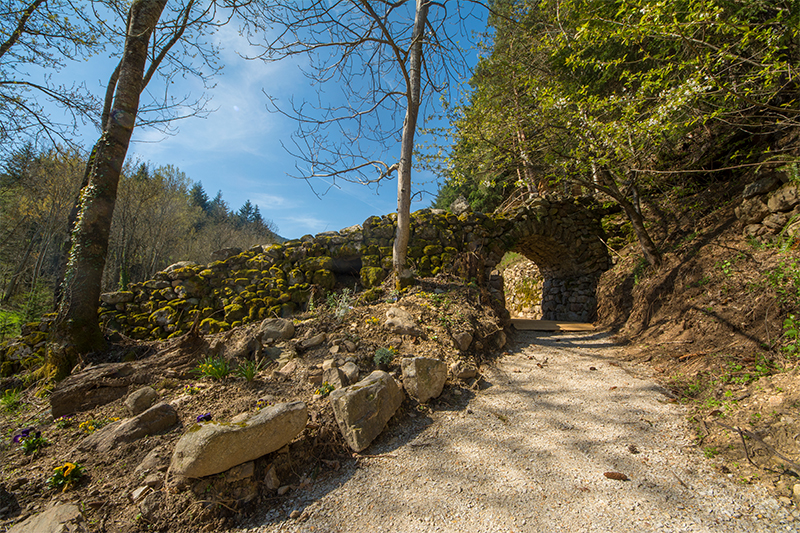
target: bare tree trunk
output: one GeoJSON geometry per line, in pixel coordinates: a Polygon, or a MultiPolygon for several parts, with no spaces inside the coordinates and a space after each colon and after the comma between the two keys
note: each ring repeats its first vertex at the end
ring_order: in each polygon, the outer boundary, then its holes
{"type": "MultiPolygon", "coordinates": [[[[599,169],[597,176],[604,185],[599,185],[595,184],[595,187],[610,195],[622,207],[631,223],[633,229],[645,258],[650,265],[656,267],[660,266],[662,258],[660,253],[651,238],[645,226],[644,217],[634,201],[629,200],[618,188],[614,179],[609,174],[608,169],[599,169]]],[[[634,192],[634,199],[638,199],[638,190],[632,182],[629,186],[634,192]]]]}
{"type": "Polygon", "coordinates": [[[111,112],[98,145],[95,157],[90,161],[89,180],[81,193],[81,208],[74,230],[59,310],[59,324],[57,335],[67,348],[48,354],[48,365],[56,370],[58,378],[67,375],[76,362],[78,355],[103,348],[105,343],[98,321],[98,305],[111,225],[119,178],[135,123],[147,60],[148,42],[166,4],[166,0],[135,0],[130,7],[125,47],[119,69],[119,76],[111,112]]]}
{"type": "Polygon", "coordinates": [[[396,286],[398,290],[410,284],[413,280],[413,275],[407,264],[407,252],[410,235],[411,173],[414,143],[421,93],[421,72],[423,41],[429,6],[429,0],[416,0],[416,9],[411,48],[409,58],[409,78],[406,115],[403,128],[401,147],[401,155],[398,167],[398,209],[397,230],[393,248],[393,267],[396,279],[396,286]]]}

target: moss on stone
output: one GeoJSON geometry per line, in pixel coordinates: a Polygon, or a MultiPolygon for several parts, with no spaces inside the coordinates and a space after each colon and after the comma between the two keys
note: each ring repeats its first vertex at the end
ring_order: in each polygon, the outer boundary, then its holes
{"type": "Polygon", "coordinates": [[[230,323],[241,320],[248,312],[247,308],[242,305],[237,303],[234,303],[229,305],[224,308],[225,316],[225,320],[230,323]]]}
{"type": "Polygon", "coordinates": [[[380,267],[366,266],[360,270],[360,277],[362,284],[365,288],[371,288],[379,286],[384,280],[386,276],[386,272],[380,267]]]}
{"type": "Polygon", "coordinates": [[[437,244],[432,244],[424,247],[424,254],[429,257],[436,256],[442,254],[442,249],[441,245],[437,244]]]}
{"type": "Polygon", "coordinates": [[[312,282],[316,285],[324,289],[331,290],[335,287],[335,277],[333,273],[329,270],[318,270],[313,273],[312,278],[312,282]]]}

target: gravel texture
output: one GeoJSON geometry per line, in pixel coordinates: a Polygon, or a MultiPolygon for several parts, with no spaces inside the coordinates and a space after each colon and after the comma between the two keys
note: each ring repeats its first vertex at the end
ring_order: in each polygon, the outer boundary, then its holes
{"type": "Polygon", "coordinates": [[[615,532],[771,532],[800,530],[800,517],[794,507],[784,507],[762,487],[738,484],[723,473],[693,445],[683,408],[669,401],[668,393],[653,382],[636,377],[615,360],[616,348],[605,333],[565,334],[519,332],[508,354],[483,371],[482,390],[455,389],[462,394],[448,393],[456,406],[416,416],[410,424],[391,426],[361,457],[343,464],[340,470],[290,492],[280,504],[259,517],[258,525],[244,530],[253,533],[292,532],[615,532]],[[627,481],[607,478],[610,472],[625,474],[627,481]]]}

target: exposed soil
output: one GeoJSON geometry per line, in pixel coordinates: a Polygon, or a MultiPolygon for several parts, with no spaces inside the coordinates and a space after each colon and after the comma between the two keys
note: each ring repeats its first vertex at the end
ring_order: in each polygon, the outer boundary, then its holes
{"type": "MultiPolygon", "coordinates": [[[[508,445],[525,455],[525,437],[544,430],[531,421],[559,416],[559,406],[578,401],[595,376],[584,371],[587,382],[564,388],[556,403],[537,403],[529,420],[518,419],[513,406],[500,406],[505,394],[517,394],[496,381],[506,374],[511,385],[538,399],[561,382],[525,381],[544,366],[543,357],[551,357],[567,375],[586,362],[582,347],[559,350],[559,337],[517,336],[514,352],[499,360],[509,329],[487,290],[441,277],[424,281],[401,298],[423,329],[421,337],[391,335],[383,326],[386,311],[395,301],[387,288],[381,301],[369,303],[346,297],[318,303],[317,309],[297,318],[295,339],[270,347],[279,352],[324,331],[327,342],[299,353],[296,369],[286,375],[273,362],[249,382],[232,376],[222,380],[203,378],[194,371],[202,359],[211,355],[228,358],[233,367],[251,357],[252,326],[205,338],[186,337],[158,343],[118,342],[109,352],[89,357],[84,365],[123,360],[146,363],[149,384],[177,407],[182,423],[168,434],[151,436],[103,455],[77,451],[93,420],[95,427],[127,414],[121,400],[75,416],[68,426],[48,414],[47,390],[25,389],[16,408],[4,401],[0,418],[5,458],[0,473],[0,531],[58,501],[78,502],[92,531],[224,531],[247,527],[260,531],[306,530],[304,524],[313,524],[317,531],[370,531],[369,522],[389,527],[388,508],[362,508],[352,528],[334,524],[336,506],[352,510],[344,496],[367,498],[370,488],[337,493],[338,483],[362,483],[374,473],[385,488],[396,482],[414,489],[374,494],[433,502],[448,481],[431,477],[427,485],[404,459],[461,446],[488,427],[505,428],[472,454],[464,453],[463,487],[474,488],[496,479],[472,499],[452,494],[453,507],[439,519],[417,522],[409,531],[457,531],[450,521],[456,514],[469,532],[488,522],[497,530],[541,531],[550,528],[552,516],[573,516],[563,509],[597,508],[598,522],[609,505],[636,498],[645,479],[666,484],[667,470],[651,471],[615,447],[602,457],[618,459],[634,483],[622,483],[623,495],[600,473],[615,466],[592,460],[581,468],[554,460],[551,468],[536,474],[553,484],[544,497],[538,492],[512,492],[537,476],[502,471],[520,457],[509,453],[508,445]],[[424,407],[407,400],[374,445],[355,460],[343,442],[327,401],[314,395],[322,360],[333,357],[355,361],[364,375],[373,369],[376,349],[393,348],[398,353],[390,370],[398,375],[398,357],[422,355],[481,365],[483,378],[463,382],[450,380],[441,398],[424,407]],[[257,460],[253,477],[233,482],[222,474],[179,487],[163,476],[175,443],[200,414],[209,413],[218,421],[257,409],[257,403],[298,400],[309,402],[309,427],[288,447],[257,460]],[[46,486],[54,468],[70,461],[82,464],[87,475],[63,494],[46,486]],[[10,439],[27,426],[41,430],[50,444],[28,456],[10,439]],[[148,473],[156,473],[150,507],[130,501],[131,492],[142,486],[148,473]],[[476,336],[468,351],[459,352],[451,335],[466,329],[476,336]],[[266,489],[264,477],[273,464],[287,493],[266,489]],[[510,517],[527,501],[549,511],[510,517]],[[364,467],[382,462],[381,454],[391,454],[382,473],[364,467]],[[149,455],[150,466],[136,470],[149,455]]],[[[800,482],[800,383],[796,357],[785,350],[793,340],[785,335],[784,322],[800,301],[800,253],[790,245],[746,242],[734,217],[731,200],[739,191],[726,187],[679,198],[675,202],[692,207],[654,230],[666,252],[660,269],[644,268],[635,243],[616,251],[617,265],[603,276],[599,289],[599,325],[615,337],[602,337],[604,346],[585,348],[614,374],[619,363],[641,383],[660,382],[671,421],[660,446],[682,441],[686,455],[670,456],[667,463],[701,476],[715,476],[695,502],[690,495],[706,481],[686,482],[681,472],[674,472],[681,482],[671,487],[683,508],[697,510],[697,521],[672,512],[672,504],[645,498],[640,524],[679,530],[746,531],[753,524],[793,531],[800,515],[791,487],[800,482]],[[760,509],[747,503],[767,493],[783,499],[781,508],[760,509]],[[731,521],[715,522],[710,510],[721,493],[731,521]],[[768,522],[754,522],[769,510],[768,522]]],[[[648,447],[648,457],[667,457],[670,452],[629,439],[615,444],[648,447]]],[[[547,428],[558,449],[570,429],[547,428]]],[[[26,375],[3,382],[2,390],[24,387],[26,375]]],[[[606,394],[593,409],[611,408],[606,394]]]]}
{"type": "MultiPolygon", "coordinates": [[[[356,361],[363,376],[375,368],[373,357],[378,348],[392,348],[397,355],[388,370],[399,376],[399,358],[415,354],[441,358],[450,363],[460,360],[480,366],[487,354],[494,354],[505,342],[501,307],[497,313],[487,290],[463,285],[443,276],[423,281],[402,297],[402,305],[416,317],[423,334],[417,337],[394,335],[383,327],[387,310],[396,302],[387,289],[385,300],[368,304],[345,292],[325,303],[318,303],[316,310],[297,317],[294,339],[273,345],[274,349],[298,348],[301,340],[326,332],[328,341],[298,353],[295,370],[287,375],[273,362],[250,381],[230,376],[222,380],[203,378],[195,369],[204,358],[214,355],[228,359],[232,369],[252,355],[247,349],[255,335],[255,325],[200,339],[188,336],[164,342],[140,343],[125,340],[113,346],[109,352],[89,357],[83,365],[126,360],[145,367],[149,384],[157,390],[161,400],[171,402],[179,412],[180,426],[165,434],[151,436],[103,454],[78,451],[78,444],[92,431],[128,415],[122,399],[72,417],[69,422],[52,420],[46,390],[27,389],[18,408],[5,410],[0,418],[5,447],[0,496],[0,530],[46,508],[51,501],[78,502],[93,531],[218,531],[233,526],[257,510],[277,504],[283,499],[262,484],[268,468],[274,464],[281,484],[296,487],[340,466],[351,455],[342,438],[327,400],[315,394],[318,384],[312,381],[324,359],[337,358],[356,361]],[[224,421],[258,408],[258,402],[277,403],[299,399],[309,403],[309,427],[288,447],[257,460],[253,477],[232,483],[222,475],[204,479],[190,486],[174,486],[164,475],[175,443],[200,414],[210,413],[215,421],[224,421]],[[78,484],[62,494],[46,484],[54,469],[68,461],[81,464],[86,473],[78,484]],[[157,473],[160,500],[154,511],[145,512],[131,501],[131,493],[142,485],[147,474],[157,473]],[[22,429],[30,427],[40,430],[49,443],[29,456],[18,445],[9,441],[22,429]],[[451,336],[458,331],[470,331],[475,336],[469,352],[459,352],[451,336]],[[157,457],[149,468],[140,467],[151,452],[157,457]],[[332,356],[330,346],[340,344],[339,353],[332,356]],[[351,353],[346,350],[344,340],[356,347],[351,353]]],[[[408,399],[393,420],[392,425],[403,425],[416,406],[408,399]]],[[[22,384],[12,379],[5,387],[22,384]]]]}
{"type": "Polygon", "coordinates": [[[792,486],[800,481],[800,436],[798,358],[790,352],[791,338],[785,335],[785,319],[797,311],[800,300],[800,256],[796,244],[777,236],[765,241],[749,241],[742,236],[742,226],[733,215],[734,201],[742,191],[727,184],[680,199],[680,204],[693,206],[667,224],[668,231],[661,231],[665,252],[663,265],[659,269],[645,268],[634,243],[621,250],[616,267],[605,274],[600,287],[600,323],[617,329],[617,340],[627,346],[621,359],[637,363],[640,372],[659,381],[689,408],[697,446],[717,462],[720,470],[746,483],[763,483],[777,495],[792,498],[792,486]]]}

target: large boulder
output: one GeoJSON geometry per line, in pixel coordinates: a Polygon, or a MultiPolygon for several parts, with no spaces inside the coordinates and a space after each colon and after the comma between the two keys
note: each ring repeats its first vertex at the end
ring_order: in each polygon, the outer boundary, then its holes
{"type": "Polygon", "coordinates": [[[69,376],[57,386],[50,396],[50,402],[52,410],[52,416],[56,418],[91,409],[98,406],[104,405],[127,395],[130,385],[146,383],[149,376],[139,373],[130,363],[113,363],[99,365],[69,376]]]}
{"type": "Polygon", "coordinates": [[[94,450],[101,452],[109,451],[121,444],[135,441],[149,435],[154,435],[165,432],[177,424],[179,419],[177,413],[172,405],[162,402],[152,407],[135,417],[107,426],[88,436],[79,444],[78,448],[85,451],[94,450]]]}
{"type": "Polygon", "coordinates": [[[421,403],[425,403],[432,398],[438,397],[441,393],[447,377],[448,366],[441,360],[429,358],[418,357],[414,358],[403,358],[401,361],[401,366],[403,378],[403,384],[406,391],[421,403]]]}
{"type": "Polygon", "coordinates": [[[246,420],[238,423],[221,423],[211,422],[192,426],[177,443],[172,458],[170,469],[172,474],[192,478],[198,478],[223,472],[235,466],[258,458],[281,448],[290,442],[305,428],[307,420],[307,407],[305,403],[297,401],[264,408],[246,420]]]}
{"type": "Polygon", "coordinates": [[[333,391],[329,396],[338,425],[347,443],[354,451],[359,452],[365,449],[381,432],[403,401],[404,395],[392,376],[385,372],[377,370],[354,385],[333,391]]]}

